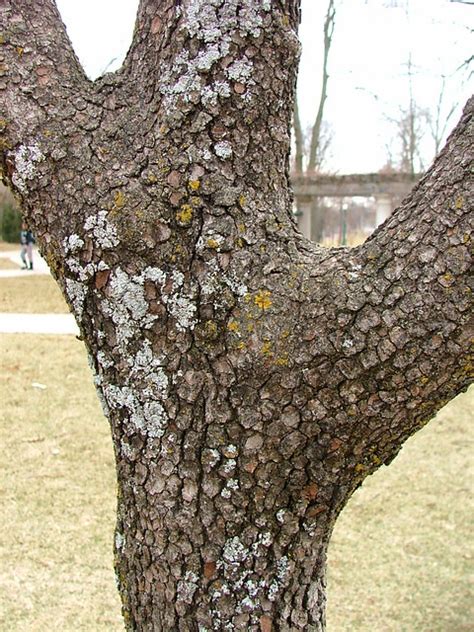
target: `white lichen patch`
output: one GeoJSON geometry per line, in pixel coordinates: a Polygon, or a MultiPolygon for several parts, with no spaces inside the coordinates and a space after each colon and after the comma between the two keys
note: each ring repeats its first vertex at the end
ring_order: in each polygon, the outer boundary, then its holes
{"type": "Polygon", "coordinates": [[[93,239],[95,243],[103,249],[110,249],[119,244],[119,241],[115,227],[107,218],[108,213],[104,210],[100,210],[97,214],[91,215],[87,218],[84,224],[84,229],[93,239]]]}
{"type": "Polygon", "coordinates": [[[214,149],[216,156],[224,160],[229,159],[233,153],[231,144],[227,141],[222,141],[214,144],[214,149]]]}
{"type": "MultiPolygon", "coordinates": [[[[238,279],[232,274],[225,273],[220,269],[217,260],[213,259],[206,264],[207,268],[205,273],[199,280],[200,288],[203,295],[207,297],[214,295],[220,296],[222,292],[224,283],[237,297],[245,297],[248,293],[248,289],[246,285],[242,280],[238,279]]],[[[205,238],[200,237],[197,244],[197,248],[198,252],[202,252],[206,249],[205,244],[209,239],[216,240],[218,249],[223,242],[223,238],[219,235],[220,239],[216,239],[214,234],[205,238]]]]}
{"type": "Polygon", "coordinates": [[[226,484],[224,488],[221,492],[221,496],[224,498],[228,499],[232,496],[232,491],[239,489],[239,485],[237,480],[235,479],[229,479],[226,484]]]}
{"type": "Polygon", "coordinates": [[[289,571],[289,561],[287,557],[283,556],[278,560],[277,565],[277,571],[275,579],[271,583],[269,587],[267,596],[270,601],[274,601],[277,599],[278,595],[285,584],[287,580],[289,571]]]}
{"type": "Polygon", "coordinates": [[[225,446],[224,451],[226,457],[229,458],[236,458],[238,455],[238,450],[237,446],[233,444],[228,444],[230,445],[225,446]]]}
{"type": "Polygon", "coordinates": [[[188,604],[191,604],[193,599],[194,594],[198,587],[197,583],[199,578],[194,572],[188,571],[183,579],[178,582],[177,595],[178,601],[182,601],[188,604]]]}
{"type": "Polygon", "coordinates": [[[129,313],[133,320],[140,320],[146,315],[148,308],[148,304],[146,300],[145,301],[143,282],[141,278],[131,277],[125,272],[121,268],[117,268],[110,281],[111,296],[115,299],[117,303],[121,303],[129,313]]]}
{"type": "Polygon", "coordinates": [[[239,538],[236,536],[226,541],[223,550],[222,555],[226,563],[232,565],[240,565],[244,561],[245,561],[250,554],[250,552],[241,542],[239,538]]]}
{"type": "Polygon", "coordinates": [[[33,143],[30,145],[22,145],[15,150],[8,153],[9,157],[14,158],[15,168],[12,178],[12,182],[20,192],[27,193],[27,181],[35,178],[37,171],[37,165],[45,159],[45,157],[37,143],[33,143]]]}
{"type": "MultiPolygon", "coordinates": [[[[228,98],[231,94],[231,89],[229,83],[224,81],[217,81],[209,85],[204,86],[201,91],[201,100],[204,105],[209,105],[214,106],[217,104],[219,97],[224,98],[228,98]]],[[[208,159],[212,158],[210,152],[208,153],[209,156],[208,159]]]]}
{"type": "Polygon", "coordinates": [[[234,471],[236,466],[236,463],[235,459],[229,459],[223,464],[222,469],[224,473],[228,474],[234,471]]]}
{"type": "Polygon", "coordinates": [[[102,310],[105,315],[111,318],[115,325],[117,340],[120,348],[125,351],[128,341],[142,330],[151,327],[157,316],[149,313],[149,307],[145,297],[145,291],[144,286],[145,280],[152,280],[162,286],[166,280],[166,276],[160,269],[148,268],[139,275],[131,276],[119,267],[114,271],[112,271],[109,279],[108,296],[102,303],[102,310]]]}
{"type": "Polygon", "coordinates": [[[71,304],[75,316],[78,321],[82,320],[85,299],[87,292],[87,287],[84,283],[67,278],[65,284],[66,293],[71,304]]]}
{"type": "Polygon", "coordinates": [[[251,85],[255,82],[251,79],[253,71],[253,65],[251,61],[245,58],[234,61],[225,71],[227,77],[231,80],[244,84],[251,85]]]}
{"type": "Polygon", "coordinates": [[[197,308],[193,300],[189,296],[183,295],[173,296],[168,300],[168,311],[176,320],[176,328],[180,331],[184,332],[188,329],[193,330],[197,321],[195,317],[197,308]]]}
{"type": "Polygon", "coordinates": [[[116,550],[120,550],[123,548],[125,541],[123,534],[116,530],[115,535],[115,546],[116,550]]]}
{"type": "Polygon", "coordinates": [[[288,556],[279,556],[275,559],[268,549],[273,543],[273,538],[270,532],[259,533],[254,543],[250,547],[245,546],[237,536],[226,541],[222,553],[222,559],[218,561],[217,566],[223,578],[222,583],[216,594],[212,596],[213,601],[226,594],[231,594],[236,598],[235,614],[254,613],[261,609],[262,602],[276,600],[288,582],[290,574],[290,562],[288,556]],[[252,569],[257,565],[262,565],[256,561],[261,554],[266,555],[265,576],[257,576],[252,569]]]}
{"type": "Polygon", "coordinates": [[[220,460],[220,454],[218,450],[216,449],[206,449],[204,455],[205,460],[210,468],[212,469],[220,460]]]}
{"type": "Polygon", "coordinates": [[[103,350],[99,350],[96,355],[97,361],[99,365],[102,370],[105,370],[113,366],[113,361],[103,350]]]}
{"type": "Polygon", "coordinates": [[[147,389],[140,391],[134,387],[126,386],[119,386],[111,384],[102,386],[103,393],[109,408],[116,410],[124,409],[131,430],[140,432],[151,438],[159,438],[163,436],[168,422],[168,417],[162,405],[157,401],[153,401],[153,394],[147,389]]]}
{"type": "Polygon", "coordinates": [[[151,388],[155,397],[162,399],[166,396],[169,383],[168,377],[164,369],[162,360],[154,355],[152,351],[150,342],[147,340],[143,342],[142,346],[135,356],[131,356],[126,359],[130,368],[130,377],[134,383],[140,383],[140,381],[147,384],[148,388],[151,388]]]}
{"type": "Polygon", "coordinates": [[[276,518],[279,523],[282,524],[284,523],[284,519],[286,511],[283,508],[276,513],[276,518]]]}
{"type": "MultiPolygon", "coordinates": [[[[219,98],[228,98],[232,93],[229,84],[220,80],[208,81],[207,76],[219,62],[229,55],[232,39],[236,31],[244,38],[249,37],[256,38],[261,35],[263,23],[263,14],[271,10],[271,3],[267,0],[229,0],[224,3],[219,0],[191,0],[181,13],[181,28],[191,36],[201,42],[201,46],[195,55],[191,56],[188,50],[184,50],[173,60],[173,64],[160,69],[160,90],[164,98],[164,105],[167,110],[179,114],[178,101],[189,102],[197,92],[204,105],[215,105],[219,98]]],[[[245,84],[252,84],[253,63],[246,58],[241,60],[236,60],[225,69],[229,80],[245,84]]],[[[242,98],[248,99],[248,94],[242,94],[242,98]]]]}
{"type": "Polygon", "coordinates": [[[75,253],[83,248],[84,242],[77,234],[73,234],[63,239],[63,246],[65,255],[68,255],[72,253],[75,253]]]}

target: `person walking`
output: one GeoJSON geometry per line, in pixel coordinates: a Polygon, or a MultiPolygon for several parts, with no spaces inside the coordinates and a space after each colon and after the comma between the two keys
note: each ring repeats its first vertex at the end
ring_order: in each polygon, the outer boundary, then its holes
{"type": "Polygon", "coordinates": [[[22,269],[26,269],[33,270],[33,245],[35,242],[32,232],[28,228],[25,222],[23,222],[21,227],[20,238],[21,251],[20,254],[23,264],[22,269]]]}

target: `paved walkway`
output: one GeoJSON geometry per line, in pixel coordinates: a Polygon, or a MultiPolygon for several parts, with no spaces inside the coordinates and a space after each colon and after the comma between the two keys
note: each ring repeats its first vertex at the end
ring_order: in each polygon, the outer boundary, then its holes
{"type": "Polygon", "coordinates": [[[22,270],[21,268],[23,264],[20,255],[20,248],[16,250],[0,252],[0,258],[9,260],[12,264],[12,269],[0,269],[0,278],[18,277],[32,275],[41,275],[50,274],[48,266],[44,259],[40,255],[36,249],[34,249],[33,258],[33,270],[22,270]]]}
{"type": "Polygon", "coordinates": [[[7,313],[0,313],[0,333],[23,333],[46,334],[66,334],[79,335],[79,330],[72,314],[29,314],[7,313]]]}
{"type": "MultiPolygon", "coordinates": [[[[79,330],[72,314],[67,313],[61,314],[44,314],[0,313],[0,333],[22,333],[45,334],[58,334],[79,335],[79,330]]],[[[41,275],[50,274],[47,264],[35,249],[33,256],[34,267],[33,271],[21,269],[22,263],[20,256],[20,249],[13,251],[0,252],[0,258],[7,259],[11,261],[17,267],[10,269],[0,269],[0,278],[21,277],[28,277],[32,275],[41,275]]]]}

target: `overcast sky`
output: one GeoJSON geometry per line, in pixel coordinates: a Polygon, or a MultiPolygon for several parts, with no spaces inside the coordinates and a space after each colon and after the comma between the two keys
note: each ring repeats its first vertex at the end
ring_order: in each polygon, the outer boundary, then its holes
{"type": "MultiPolygon", "coordinates": [[[[414,96],[420,108],[435,110],[444,74],[447,84],[444,107],[446,113],[455,102],[459,104],[457,114],[452,118],[451,127],[456,122],[463,104],[473,89],[468,70],[456,70],[473,52],[474,7],[446,0],[336,0],[336,23],[329,63],[330,76],[325,116],[334,132],[329,168],[340,173],[377,171],[387,160],[386,144],[390,144],[396,154],[396,144],[390,142],[396,130],[386,119],[396,117],[401,107],[407,107],[409,99],[409,82],[407,76],[407,63],[410,56],[412,61],[414,96]]],[[[138,0],[56,0],[74,47],[88,75],[94,79],[106,69],[113,70],[120,66],[131,41],[138,0]]],[[[303,13],[300,34],[303,46],[298,87],[298,97],[304,126],[312,125],[319,100],[322,54],[322,32],[327,0],[302,0],[303,13]]],[[[431,158],[432,148],[427,137],[424,148],[426,159],[431,158]]]]}

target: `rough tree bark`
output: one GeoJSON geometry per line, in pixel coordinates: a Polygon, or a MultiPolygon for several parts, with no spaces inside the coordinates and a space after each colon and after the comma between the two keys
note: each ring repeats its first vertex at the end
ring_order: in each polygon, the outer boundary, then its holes
{"type": "Polygon", "coordinates": [[[470,171],[473,99],[431,170],[387,222],[361,248],[325,250],[303,239],[293,225],[287,169],[294,86],[299,49],[296,33],[299,17],[299,0],[141,0],[133,44],[121,71],[92,83],[83,75],[52,0],[2,0],[0,4],[1,44],[1,136],[3,179],[14,190],[77,320],[90,355],[97,388],[111,426],[119,484],[116,567],[128,630],[324,630],[326,548],[335,519],[361,480],[394,457],[407,437],[426,423],[443,404],[467,386],[471,370],[466,349],[471,292],[468,285],[472,190],[470,171]]]}

